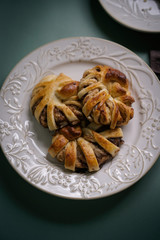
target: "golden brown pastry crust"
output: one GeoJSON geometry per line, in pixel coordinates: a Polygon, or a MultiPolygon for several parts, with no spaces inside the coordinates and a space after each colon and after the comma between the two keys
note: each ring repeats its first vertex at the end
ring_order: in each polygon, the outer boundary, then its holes
{"type": "Polygon", "coordinates": [[[123,131],[116,126],[126,125],[133,116],[134,111],[131,105],[135,101],[128,89],[128,80],[124,74],[117,70],[107,66],[97,66],[84,72],[83,77],[80,82],[75,81],[63,74],[58,75],[60,76],[50,75],[45,77],[34,87],[31,98],[30,107],[36,119],[45,127],[47,127],[51,130],[56,130],[52,139],[52,143],[48,151],[53,158],[55,157],[60,161],[64,163],[64,167],[72,171],[83,170],[88,170],[89,172],[98,171],[103,164],[116,156],[120,149],[122,143],[123,131]],[[104,125],[109,125],[110,129],[104,130],[106,131],[96,132],[104,125]],[[83,117],[83,113],[91,123],[86,127],[83,117]]]}
{"type": "Polygon", "coordinates": [[[100,65],[95,67],[84,72],[83,77],[80,82],[78,96],[81,100],[83,105],[82,111],[89,121],[93,121],[97,124],[102,125],[110,125],[110,128],[113,129],[117,126],[127,125],[128,121],[133,118],[134,112],[133,108],[131,106],[135,99],[130,95],[128,88],[128,80],[124,74],[118,70],[112,68],[108,66],[102,66],[100,65]]]}
{"type": "Polygon", "coordinates": [[[65,168],[74,171],[80,169],[86,169],[90,172],[99,170],[101,165],[108,160],[110,160],[115,157],[119,150],[120,150],[119,146],[121,145],[122,141],[123,134],[121,128],[116,128],[113,130],[106,130],[100,133],[98,133],[88,128],[82,128],[82,131],[80,131],[80,127],[72,127],[72,131],[69,131],[71,127],[67,126],[59,130],[62,132],[57,131],[55,135],[52,140],[52,144],[48,150],[49,154],[53,157],[57,157],[58,160],[64,162],[65,168]]]}
{"type": "Polygon", "coordinates": [[[78,99],[77,94],[79,82],[73,80],[67,76],[61,73],[59,76],[51,75],[44,77],[34,88],[32,94],[30,103],[30,107],[37,121],[41,123],[44,127],[48,127],[50,130],[54,130],[70,123],[74,125],[78,123],[83,116],[81,112],[81,105],[78,99]]]}

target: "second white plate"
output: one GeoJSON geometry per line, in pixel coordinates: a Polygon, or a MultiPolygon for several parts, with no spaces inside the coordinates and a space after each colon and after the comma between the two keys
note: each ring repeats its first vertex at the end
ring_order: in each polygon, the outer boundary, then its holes
{"type": "Polygon", "coordinates": [[[160,32],[160,2],[157,0],[106,0],[99,0],[99,1],[108,14],[112,17],[117,21],[125,26],[133,29],[136,30],[147,32],[160,32]]]}

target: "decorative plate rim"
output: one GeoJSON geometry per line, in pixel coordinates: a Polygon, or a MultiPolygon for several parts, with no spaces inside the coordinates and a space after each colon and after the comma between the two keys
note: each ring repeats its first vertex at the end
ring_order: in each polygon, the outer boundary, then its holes
{"type": "MultiPolygon", "coordinates": [[[[86,195],[82,194],[78,195],[75,194],[75,196],[64,193],[65,194],[50,191],[49,188],[43,188],[42,185],[39,185],[32,181],[21,172],[15,165],[11,163],[4,149],[4,146],[1,145],[1,148],[4,154],[8,161],[16,172],[26,181],[32,185],[40,190],[48,193],[55,196],[64,198],[73,199],[83,200],[84,199],[95,199],[104,197],[112,195],[124,190],[132,185],[141,179],[152,167],[158,158],[159,154],[159,150],[154,156],[154,159],[150,165],[140,177],[135,180],[130,182],[126,185],[122,186],[120,189],[116,186],[115,190],[109,192],[105,194],[97,195],[92,194],[92,192],[101,191],[101,187],[96,179],[93,175],[89,176],[88,178],[83,175],[80,180],[81,182],[77,183],[76,180],[77,180],[76,176],[74,180],[70,186],[70,187],[73,192],[79,190],[76,190],[76,183],[80,185],[77,187],[83,187],[84,183],[88,184],[89,186],[89,190],[91,195],[85,192],[86,195]]],[[[96,41],[102,43],[102,42],[107,45],[108,44],[112,45],[114,47],[120,48],[121,51],[124,50],[124,52],[129,53],[134,56],[135,59],[143,64],[152,75],[154,79],[156,79],[160,87],[160,84],[158,79],[156,76],[147,64],[138,56],[130,50],[121,45],[114,42],[98,38],[90,37],[74,37],[70,38],[67,38],[61,39],[45,44],[34,50],[27,55],[18,62],[8,75],[2,86],[0,92],[2,96],[2,91],[9,80],[9,79],[13,74],[19,65],[20,65],[27,59],[31,57],[32,60],[33,56],[33,55],[46,48],[52,45],[58,44],[62,43],[66,41],[72,42],[73,41],[84,41],[84,43],[86,43],[85,41],[96,41]]],[[[16,144],[16,140],[18,144],[18,138],[16,134],[15,136],[15,142],[16,144]]],[[[112,167],[111,165],[111,171],[113,170],[114,172],[114,163],[112,167]]],[[[94,50],[98,55],[97,50],[98,49],[91,49],[92,51],[94,50]]],[[[29,128],[28,123],[26,123],[26,128],[29,128]]],[[[31,175],[35,174],[33,170],[30,175],[31,175]]],[[[131,149],[134,153],[135,149],[131,149]]],[[[94,57],[95,56],[95,52],[93,52],[94,57]]],[[[57,169],[58,174],[62,174],[58,172],[58,170],[57,169]]],[[[75,60],[71,60],[71,62],[74,61],[75,60]]],[[[65,181],[70,181],[69,179],[65,181]]],[[[117,180],[114,181],[117,183],[117,180]]],[[[99,54],[100,58],[103,54],[100,56],[99,54]]],[[[90,59],[86,61],[90,61],[90,59]]]]}

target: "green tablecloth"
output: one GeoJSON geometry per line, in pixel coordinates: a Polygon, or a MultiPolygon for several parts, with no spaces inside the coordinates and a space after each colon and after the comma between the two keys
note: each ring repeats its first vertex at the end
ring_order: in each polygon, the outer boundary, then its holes
{"type": "MultiPolygon", "coordinates": [[[[55,197],[47,194],[35,188],[26,182],[14,171],[1,151],[0,152],[0,240],[56,239],[99,239],[131,239],[160,239],[160,161],[157,161],[151,170],[138,182],[128,189],[113,196],[97,200],[86,201],[68,200],[55,197]]],[[[24,56],[40,46],[49,42],[63,38],[78,36],[86,36],[102,38],[116,42],[128,48],[134,52],[149,64],[149,50],[159,48],[160,38],[160,34],[149,34],[131,30],[121,25],[110,18],[100,5],[98,1],[90,0],[38,0],[30,0],[26,1],[22,0],[1,0],[0,5],[0,87],[2,85],[10,71],[24,56]]]]}

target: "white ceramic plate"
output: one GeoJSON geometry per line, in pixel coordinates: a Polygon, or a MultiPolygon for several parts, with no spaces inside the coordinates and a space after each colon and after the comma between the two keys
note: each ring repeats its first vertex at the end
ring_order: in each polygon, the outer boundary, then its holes
{"type": "Polygon", "coordinates": [[[156,0],[99,0],[99,1],[108,14],[120,23],[132,29],[147,32],[160,32],[160,1],[156,0]]]}
{"type": "Polygon", "coordinates": [[[5,155],[11,165],[23,178],[34,186],[51,194],[62,197],[76,199],[88,199],[105,197],[121,191],[127,188],[139,180],[152,167],[159,155],[160,129],[160,101],[159,97],[160,87],[160,83],[150,68],[137,56],[132,52],[125,48],[115,43],[101,39],[81,37],[83,38],[72,38],[56,41],[43,46],[31,53],[19,62],[9,75],[3,85],[0,94],[0,107],[1,111],[0,122],[0,133],[1,145],[5,155]],[[29,104],[32,90],[35,84],[44,76],[51,73],[58,74],[62,72],[76,80],[80,80],[84,71],[96,65],[97,64],[105,64],[124,72],[129,80],[130,84],[130,89],[136,101],[133,105],[135,111],[135,115],[128,125],[123,128],[125,143],[116,157],[112,161],[107,163],[97,173],[73,173],[64,169],[62,165],[55,160],[51,160],[47,153],[48,147],[50,146],[52,137],[49,131],[36,122],[29,109],[29,104]]]}

